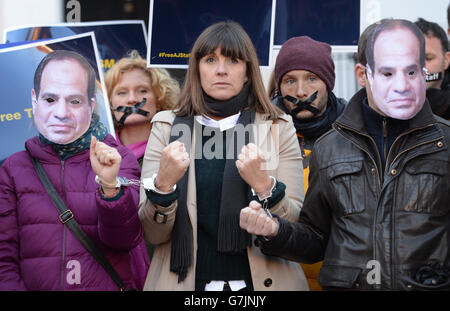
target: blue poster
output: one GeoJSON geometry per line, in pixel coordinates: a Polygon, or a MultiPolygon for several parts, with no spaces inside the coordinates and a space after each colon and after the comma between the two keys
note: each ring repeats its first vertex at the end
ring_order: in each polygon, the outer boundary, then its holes
{"type": "Polygon", "coordinates": [[[306,35],[316,40],[326,42],[331,45],[346,45],[348,46],[357,45],[360,33],[360,0],[277,0],[275,18],[274,46],[279,46],[292,37],[306,35]]]}
{"type": "Polygon", "coordinates": [[[0,141],[2,145],[0,149],[0,163],[11,154],[24,149],[25,141],[38,134],[33,121],[31,92],[33,88],[33,79],[36,68],[44,56],[55,50],[71,50],[77,52],[87,59],[96,73],[97,78],[96,89],[96,102],[95,111],[99,116],[101,121],[108,129],[110,134],[114,134],[114,129],[108,101],[102,90],[105,89],[102,72],[93,33],[93,32],[60,39],[47,40],[43,42],[35,42],[13,47],[0,49],[0,65],[2,69],[0,73],[0,92],[2,96],[0,103],[0,141]]]}
{"type": "Polygon", "coordinates": [[[140,55],[145,58],[147,51],[147,37],[145,29],[145,25],[143,21],[110,21],[108,22],[67,23],[52,25],[47,25],[27,27],[12,28],[5,30],[6,43],[25,41],[32,41],[41,39],[56,38],[60,38],[64,37],[92,31],[94,31],[100,55],[102,68],[106,71],[117,61],[126,55],[129,51],[134,49],[139,51],[140,55]]]}
{"type": "Polygon", "coordinates": [[[240,23],[249,35],[256,49],[261,66],[269,66],[272,47],[271,36],[273,25],[272,11],[273,0],[230,0],[226,1],[216,0],[170,0],[151,0],[150,5],[149,30],[149,41],[147,57],[148,66],[153,67],[180,68],[187,68],[189,53],[196,39],[205,28],[217,22],[231,20],[240,23]]]}
{"type": "MultiPolygon", "coordinates": [[[[31,43],[28,41],[21,41],[19,42],[12,42],[1,44],[0,45],[0,49],[12,47],[26,44],[31,43]]],[[[37,40],[33,42],[39,42],[44,41],[46,40],[37,40]]]]}

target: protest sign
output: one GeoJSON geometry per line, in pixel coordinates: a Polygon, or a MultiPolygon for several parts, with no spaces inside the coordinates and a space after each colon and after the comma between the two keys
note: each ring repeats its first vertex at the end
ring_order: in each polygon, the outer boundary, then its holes
{"type": "Polygon", "coordinates": [[[275,17],[274,46],[280,46],[291,37],[307,35],[315,40],[325,42],[333,46],[356,46],[360,35],[360,0],[348,0],[344,1],[326,0],[277,0],[275,17]]]}
{"type": "Polygon", "coordinates": [[[105,88],[94,33],[89,33],[63,38],[36,42],[0,49],[0,66],[2,70],[0,74],[0,91],[3,95],[0,104],[0,142],[2,146],[0,150],[0,162],[16,151],[24,150],[24,145],[26,140],[38,134],[33,121],[32,94],[34,74],[38,65],[45,55],[55,50],[67,50],[76,52],[84,57],[93,68],[96,74],[96,87],[95,94],[96,100],[95,113],[99,115],[100,120],[108,129],[109,133],[114,134],[114,129],[108,100],[104,92],[105,88]]]}
{"type": "Polygon", "coordinates": [[[9,43],[45,39],[60,38],[93,31],[96,39],[101,61],[101,66],[105,72],[116,62],[127,54],[131,50],[137,50],[143,58],[147,52],[147,38],[144,21],[137,21],[129,20],[127,21],[84,22],[82,23],[65,23],[49,25],[37,25],[6,28],[4,36],[6,38],[5,43],[9,43]]]}
{"type": "Polygon", "coordinates": [[[241,24],[248,34],[256,48],[259,60],[261,66],[265,67],[269,66],[272,50],[273,22],[275,0],[260,0],[256,2],[251,0],[208,1],[200,0],[185,1],[181,0],[166,1],[162,0],[151,0],[150,5],[149,30],[149,41],[147,55],[147,66],[152,67],[177,68],[187,68],[189,54],[194,42],[203,30],[214,23],[227,20],[232,20],[241,24]]]}

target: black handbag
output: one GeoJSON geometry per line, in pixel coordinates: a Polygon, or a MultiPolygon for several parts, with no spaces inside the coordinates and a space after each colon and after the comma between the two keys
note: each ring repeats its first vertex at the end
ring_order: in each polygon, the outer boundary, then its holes
{"type": "Polygon", "coordinates": [[[69,228],[69,229],[84,247],[103,268],[105,270],[121,291],[128,290],[135,290],[133,289],[126,289],[123,282],[117,272],[94,242],[93,242],[83,230],[73,216],[71,210],[67,208],[64,202],[59,195],[53,185],[41,164],[29,153],[37,173],[41,181],[60,215],[59,216],[60,221],[69,228]]]}

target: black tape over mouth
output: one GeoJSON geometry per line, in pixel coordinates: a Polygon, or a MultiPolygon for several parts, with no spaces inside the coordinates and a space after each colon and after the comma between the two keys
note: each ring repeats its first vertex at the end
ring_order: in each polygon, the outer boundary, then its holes
{"type": "Polygon", "coordinates": [[[315,115],[318,115],[320,112],[320,110],[316,108],[311,105],[317,97],[318,93],[318,91],[316,91],[309,97],[304,101],[302,101],[296,98],[289,95],[284,96],[284,98],[292,103],[297,106],[296,108],[291,111],[291,115],[295,117],[299,112],[303,110],[307,110],[311,112],[315,115]]]}
{"type": "Polygon", "coordinates": [[[125,121],[128,116],[134,113],[134,114],[138,114],[148,118],[149,114],[151,113],[140,108],[146,104],[146,98],[142,98],[144,99],[142,101],[137,103],[133,106],[120,106],[115,109],[113,109],[113,111],[120,112],[124,112],[124,113],[119,121],[117,121],[120,126],[123,126],[125,121]]]}
{"type": "Polygon", "coordinates": [[[443,75],[442,72],[439,72],[431,74],[427,72],[425,78],[426,82],[430,82],[442,80],[443,79],[443,75]]]}

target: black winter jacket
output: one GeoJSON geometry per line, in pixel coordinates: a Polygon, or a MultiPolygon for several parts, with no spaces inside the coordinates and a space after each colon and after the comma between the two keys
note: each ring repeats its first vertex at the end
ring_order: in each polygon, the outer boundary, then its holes
{"type": "Polygon", "coordinates": [[[364,88],[352,98],[341,116],[329,131],[316,141],[311,157],[308,189],[298,223],[290,223],[280,219],[279,234],[271,241],[260,243],[263,253],[308,263],[324,260],[318,283],[326,289],[431,290],[450,290],[450,122],[433,114],[427,101],[421,110],[409,123],[410,127],[394,141],[386,159],[386,168],[382,170],[379,153],[373,139],[368,135],[364,125],[361,103],[367,95],[364,88]]]}

